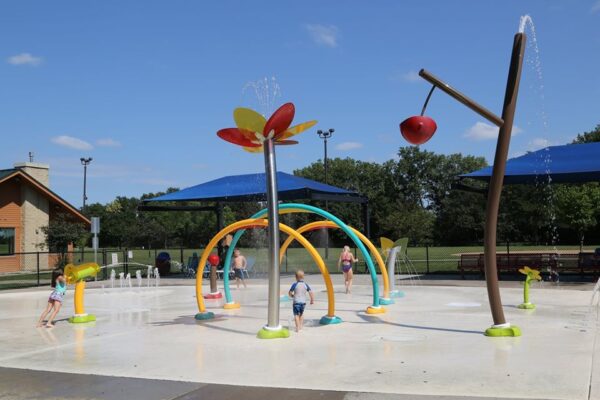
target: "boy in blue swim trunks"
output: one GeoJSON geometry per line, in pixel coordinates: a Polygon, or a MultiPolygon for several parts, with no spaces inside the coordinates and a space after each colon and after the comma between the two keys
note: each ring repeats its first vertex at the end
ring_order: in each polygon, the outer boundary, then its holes
{"type": "Polygon", "coordinates": [[[314,296],[308,284],[304,283],[304,271],[298,270],[296,273],[296,282],[291,287],[289,291],[289,295],[293,300],[293,311],[295,322],[296,332],[299,332],[303,326],[303,315],[308,295],[310,299],[310,305],[314,304],[314,296]]]}

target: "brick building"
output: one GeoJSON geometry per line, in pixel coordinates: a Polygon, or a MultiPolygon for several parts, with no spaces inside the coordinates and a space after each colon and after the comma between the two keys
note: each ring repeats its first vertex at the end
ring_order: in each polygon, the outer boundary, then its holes
{"type": "Polygon", "coordinates": [[[39,258],[40,269],[52,268],[54,256],[46,253],[37,254],[49,250],[42,247],[46,240],[41,228],[48,225],[51,220],[61,214],[66,214],[75,221],[84,223],[87,227],[91,223],[81,212],[49,189],[49,166],[44,164],[29,162],[16,164],[12,169],[0,170],[0,273],[15,272],[37,268],[39,258]]]}

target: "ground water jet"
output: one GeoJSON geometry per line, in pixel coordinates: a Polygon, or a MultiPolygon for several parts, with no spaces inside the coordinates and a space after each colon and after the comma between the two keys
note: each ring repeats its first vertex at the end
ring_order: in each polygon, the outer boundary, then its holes
{"type": "Polygon", "coordinates": [[[147,287],[149,288],[151,284],[151,280],[153,275],[153,267],[149,265],[147,271],[147,287]]]}
{"type": "Polygon", "coordinates": [[[114,289],[115,283],[116,273],[114,269],[112,269],[110,275],[111,290],[112,289],[114,289]]]}

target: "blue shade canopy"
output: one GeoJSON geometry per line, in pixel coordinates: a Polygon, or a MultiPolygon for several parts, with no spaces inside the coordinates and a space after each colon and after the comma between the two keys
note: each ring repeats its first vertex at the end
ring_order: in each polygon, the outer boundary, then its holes
{"type": "MultiPolygon", "coordinates": [[[[264,173],[256,173],[224,177],[154,198],[145,200],[144,202],[181,201],[221,201],[225,202],[244,201],[266,201],[266,178],[264,173]]],[[[362,197],[359,193],[328,185],[315,181],[277,171],[278,189],[279,200],[294,200],[305,199],[339,201],[365,203],[367,199],[362,197]]]]}
{"type": "MultiPolygon", "coordinates": [[[[504,184],[533,184],[547,181],[549,176],[553,183],[578,183],[600,181],[600,141],[595,143],[573,144],[547,147],[507,161],[505,173],[504,184]]],[[[459,177],[489,181],[492,173],[492,166],[467,174],[462,175],[459,177]]]]}

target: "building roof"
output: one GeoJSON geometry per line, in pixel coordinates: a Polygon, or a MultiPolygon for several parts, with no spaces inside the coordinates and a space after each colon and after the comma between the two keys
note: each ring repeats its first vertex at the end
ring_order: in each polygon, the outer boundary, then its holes
{"type": "Polygon", "coordinates": [[[7,176],[9,176],[13,174],[19,170],[15,169],[3,169],[5,170],[0,170],[0,180],[2,180],[7,176]]]}
{"type": "MultiPolygon", "coordinates": [[[[227,176],[154,198],[145,200],[144,202],[162,201],[210,201],[227,202],[250,201],[266,201],[266,177],[264,173],[250,174],[227,176]]],[[[302,199],[365,203],[368,199],[356,192],[325,184],[312,180],[277,171],[278,191],[279,200],[298,200],[302,199]]]]}
{"type": "MultiPolygon", "coordinates": [[[[532,184],[546,182],[550,178],[553,183],[578,183],[600,181],[600,141],[595,143],[575,144],[548,147],[508,160],[506,166],[504,184],[532,184]]],[[[493,167],[490,166],[468,174],[461,175],[460,178],[468,178],[489,181],[493,167]]]]}
{"type": "Polygon", "coordinates": [[[58,204],[82,222],[89,225],[92,222],[76,208],[30,175],[18,168],[14,168],[12,169],[8,169],[0,170],[0,184],[16,177],[20,177],[22,178],[52,201],[58,204]]]}

